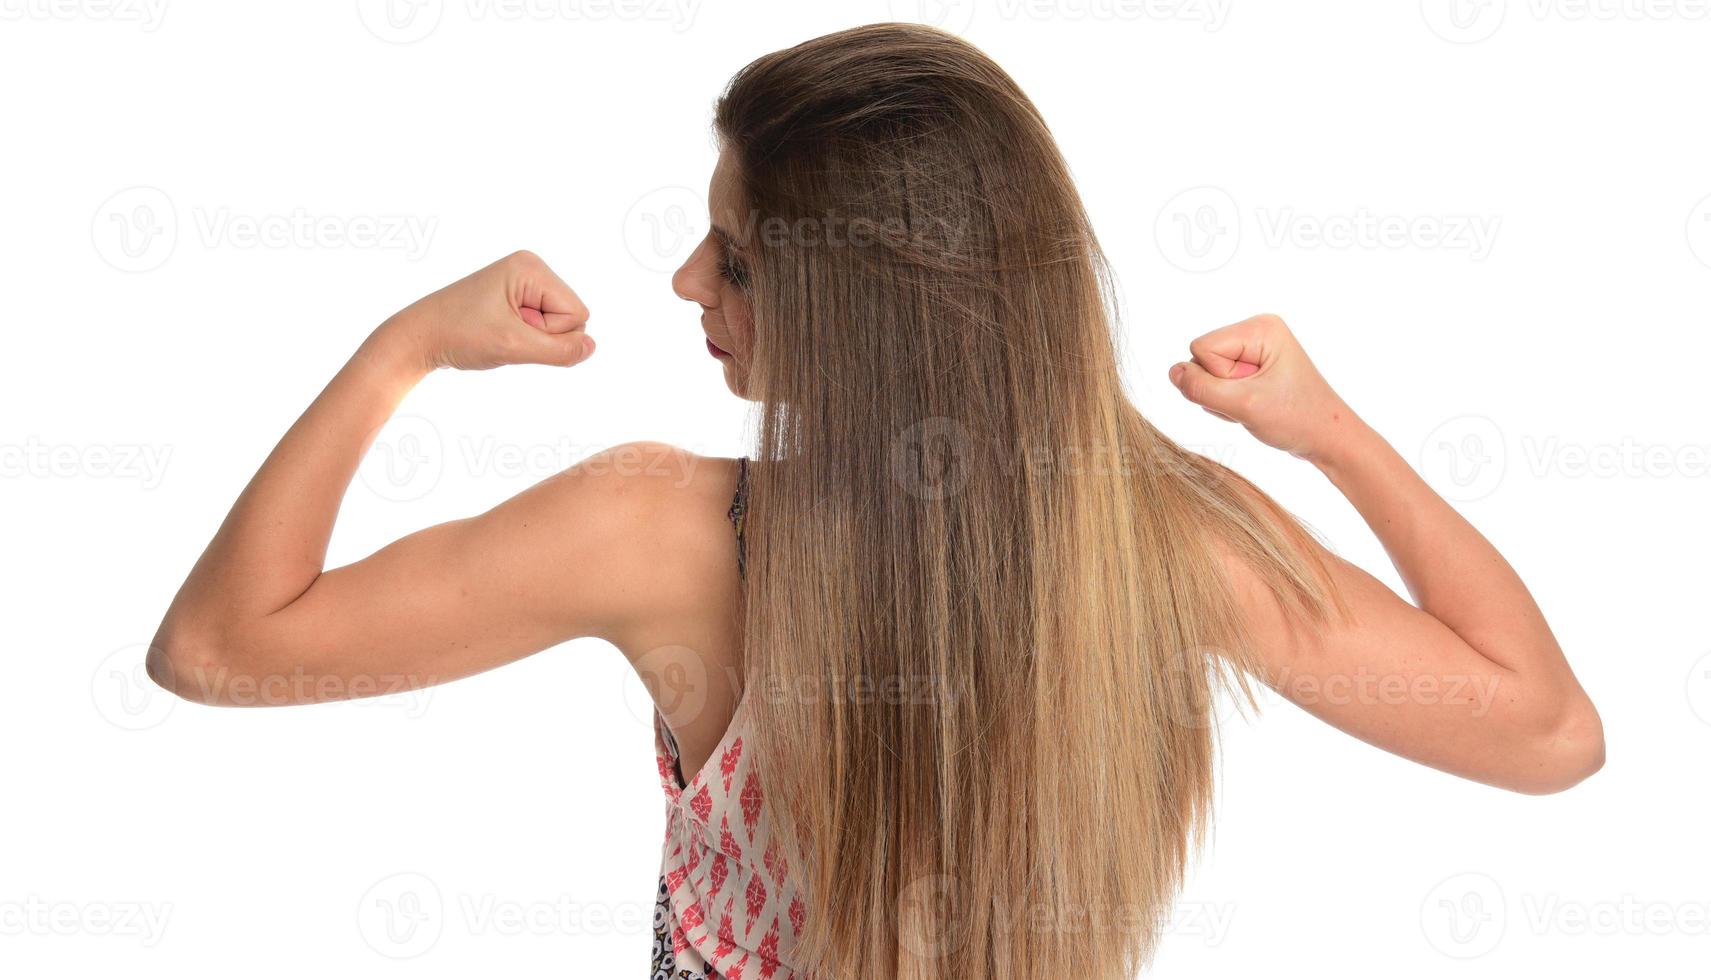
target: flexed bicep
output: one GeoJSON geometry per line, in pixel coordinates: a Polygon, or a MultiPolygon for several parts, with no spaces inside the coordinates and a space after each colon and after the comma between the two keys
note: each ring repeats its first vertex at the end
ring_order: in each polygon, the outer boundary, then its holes
{"type": "Polygon", "coordinates": [[[1521,792],[1553,792],[1575,780],[1586,734],[1573,729],[1583,715],[1563,710],[1566,698],[1556,679],[1513,670],[1486,656],[1440,620],[1406,601],[1374,576],[1321,548],[1320,557],[1348,614],[1314,628],[1294,620],[1257,577],[1231,555],[1225,562],[1246,618],[1262,680],[1288,700],[1336,728],[1384,750],[1459,776],[1521,792]]]}
{"type": "Polygon", "coordinates": [[[637,522],[648,495],[623,486],[624,477],[585,463],[549,478],[480,515],[444,523],[412,533],[355,562],[323,572],[303,594],[276,612],[247,622],[207,644],[205,655],[174,663],[172,686],[180,695],[206,703],[237,705],[296,704],[385,694],[443,683],[497,667],[577,637],[607,635],[627,617],[640,573],[637,522]]]}

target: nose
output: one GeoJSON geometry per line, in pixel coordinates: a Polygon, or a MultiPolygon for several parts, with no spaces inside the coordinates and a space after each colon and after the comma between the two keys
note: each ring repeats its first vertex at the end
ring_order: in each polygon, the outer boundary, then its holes
{"type": "Polygon", "coordinates": [[[715,306],[717,299],[717,291],[712,280],[714,274],[709,239],[704,238],[672,277],[672,288],[676,295],[685,300],[707,307],[715,306]]]}

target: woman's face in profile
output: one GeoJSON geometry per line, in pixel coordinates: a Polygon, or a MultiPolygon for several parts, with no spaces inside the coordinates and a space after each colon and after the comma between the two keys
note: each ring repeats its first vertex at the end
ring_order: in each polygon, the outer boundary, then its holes
{"type": "Polygon", "coordinates": [[[709,184],[708,203],[711,229],[672,278],[673,289],[680,297],[701,306],[701,324],[708,353],[720,362],[728,388],[739,397],[748,397],[747,380],[752,339],[751,309],[748,295],[749,265],[739,238],[747,224],[741,220],[740,193],[729,154],[722,152],[709,184]]]}

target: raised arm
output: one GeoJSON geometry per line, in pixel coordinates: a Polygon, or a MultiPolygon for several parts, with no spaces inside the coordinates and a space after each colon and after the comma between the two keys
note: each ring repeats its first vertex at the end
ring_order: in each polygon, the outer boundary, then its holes
{"type": "Polygon", "coordinates": [[[1334,394],[1280,318],[1267,314],[1206,334],[1191,345],[1192,360],[1171,367],[1170,378],[1188,399],[1219,416],[1242,424],[1261,441],[1313,462],[1351,502],[1384,546],[1417,606],[1408,604],[1368,573],[1318,548],[1351,615],[1319,632],[1295,623],[1250,569],[1231,554],[1226,564],[1244,607],[1268,684],[1314,715],[1378,747],[1451,773],[1519,792],[1546,793],[1567,789],[1599,769],[1605,756],[1601,722],[1529,591],[1501,554],[1413,471],[1399,454],[1334,394]]]}
{"type": "Polygon", "coordinates": [[[637,544],[625,534],[645,521],[653,494],[628,479],[609,457],[561,473],[484,514],[419,531],[354,564],[328,571],[322,568],[339,504],[369,444],[406,393],[434,367],[486,368],[515,363],[574,365],[592,354],[581,300],[534,255],[518,252],[413,304],[376,329],[277,445],[235,503],[167,611],[147,658],[151,678],[186,698],[216,704],[284,704],[386,693],[462,677],[580,635],[605,635],[622,629],[637,544]]]}

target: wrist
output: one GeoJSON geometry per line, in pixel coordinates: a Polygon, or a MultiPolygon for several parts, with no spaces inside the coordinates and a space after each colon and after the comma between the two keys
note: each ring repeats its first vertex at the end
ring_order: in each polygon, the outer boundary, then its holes
{"type": "Polygon", "coordinates": [[[415,334],[396,316],[384,322],[369,335],[358,349],[354,359],[392,381],[412,385],[431,372],[436,367],[415,334]]]}
{"type": "Polygon", "coordinates": [[[389,320],[375,329],[351,357],[350,369],[355,369],[377,387],[384,388],[395,398],[402,398],[435,368],[411,333],[389,320]]]}
{"type": "Polygon", "coordinates": [[[1350,466],[1372,456],[1375,450],[1388,445],[1376,431],[1345,405],[1340,405],[1331,414],[1331,420],[1325,432],[1314,449],[1302,455],[1328,477],[1334,480],[1338,473],[1346,471],[1350,466]]]}

